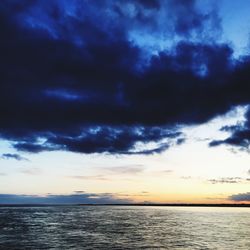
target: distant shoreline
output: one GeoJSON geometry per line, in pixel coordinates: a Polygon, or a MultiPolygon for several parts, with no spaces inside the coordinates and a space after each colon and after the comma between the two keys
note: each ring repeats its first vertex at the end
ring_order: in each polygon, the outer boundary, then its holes
{"type": "Polygon", "coordinates": [[[182,203],[178,204],[174,203],[158,204],[149,203],[151,204],[131,203],[129,204],[0,204],[0,207],[42,207],[61,206],[114,206],[141,207],[155,207],[153,206],[160,207],[245,207],[249,208],[250,206],[250,204],[196,204],[182,203]]]}

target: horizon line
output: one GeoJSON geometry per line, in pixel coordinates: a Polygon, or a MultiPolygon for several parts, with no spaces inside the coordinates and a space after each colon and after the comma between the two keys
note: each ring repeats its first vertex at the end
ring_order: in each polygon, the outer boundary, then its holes
{"type": "Polygon", "coordinates": [[[0,204],[0,207],[30,207],[35,206],[33,207],[53,206],[156,206],[161,207],[159,206],[166,207],[194,207],[250,207],[250,203],[239,203],[241,204],[234,203],[230,204],[224,203],[173,203],[102,203],[98,204],[92,203],[81,203],[83,204],[75,203],[77,204],[71,203],[54,203],[56,204],[46,203],[43,204],[35,203],[34,204],[30,203],[24,204],[26,203],[22,204],[0,204]]]}

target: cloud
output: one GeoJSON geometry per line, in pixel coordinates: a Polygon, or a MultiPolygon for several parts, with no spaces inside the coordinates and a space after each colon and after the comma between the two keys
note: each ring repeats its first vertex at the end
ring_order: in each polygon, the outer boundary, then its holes
{"type": "Polygon", "coordinates": [[[237,126],[224,127],[221,129],[230,132],[231,134],[229,137],[224,140],[216,140],[211,142],[210,145],[211,146],[218,146],[224,144],[237,147],[240,149],[249,151],[250,143],[250,107],[248,107],[248,109],[245,115],[245,120],[246,120],[243,124],[235,125],[237,126]]]}
{"type": "Polygon", "coordinates": [[[95,175],[89,176],[85,175],[87,176],[83,175],[77,175],[75,176],[68,176],[71,178],[83,180],[87,180],[102,181],[106,181],[110,180],[109,178],[103,175],[95,175]]]}
{"type": "Polygon", "coordinates": [[[238,202],[239,200],[239,202],[242,201],[250,201],[250,192],[246,192],[248,193],[241,193],[232,195],[228,197],[228,199],[234,201],[238,202]]]}
{"type": "Polygon", "coordinates": [[[131,175],[138,174],[142,173],[145,169],[146,168],[142,165],[134,165],[128,166],[130,165],[126,165],[122,166],[110,167],[101,168],[101,170],[106,172],[107,174],[122,175],[131,175]]]}
{"type": "Polygon", "coordinates": [[[17,160],[18,161],[28,161],[28,159],[24,157],[20,156],[22,155],[16,154],[4,153],[6,154],[2,154],[1,158],[4,159],[8,160],[13,159],[17,160]]]}
{"type": "MultiPolygon", "coordinates": [[[[111,176],[118,176],[123,177],[121,176],[137,175],[143,173],[143,172],[145,169],[146,168],[142,165],[138,164],[139,165],[126,165],[122,166],[106,167],[97,168],[99,172],[100,171],[104,174],[92,175],[84,175],[68,176],[68,177],[76,179],[85,180],[104,181],[108,181],[112,180],[111,176]]],[[[125,180],[130,180],[128,179],[122,179],[125,180]]]]}
{"type": "Polygon", "coordinates": [[[186,180],[190,180],[194,177],[188,176],[182,176],[179,178],[186,180]]]}
{"type": "Polygon", "coordinates": [[[209,179],[206,181],[212,184],[231,184],[246,183],[250,181],[250,179],[249,178],[235,177],[226,177],[222,178],[214,179],[209,179]]]}
{"type": "Polygon", "coordinates": [[[174,171],[170,169],[168,169],[160,171],[163,173],[170,174],[174,172],[174,171]]]}
{"type": "MultiPolygon", "coordinates": [[[[249,92],[250,62],[247,57],[237,60],[233,58],[233,49],[227,44],[223,44],[215,41],[220,25],[220,19],[215,9],[201,11],[194,0],[162,1],[67,1],[52,0],[49,4],[42,1],[12,1],[2,0],[0,10],[0,35],[2,39],[0,46],[0,112],[1,116],[0,137],[11,142],[15,149],[34,153],[45,151],[62,150],[80,153],[145,154],[161,153],[171,147],[185,142],[179,129],[180,125],[201,124],[216,116],[223,114],[235,106],[250,103],[249,92]],[[160,38],[178,41],[169,48],[161,49],[160,38]],[[145,44],[150,44],[152,40],[157,40],[151,50],[145,44]],[[148,145],[154,143],[153,148],[148,145]]],[[[237,137],[246,139],[246,133],[237,137]]]]}
{"type": "Polygon", "coordinates": [[[105,193],[101,194],[91,193],[86,193],[82,191],[80,192],[79,192],[67,195],[59,195],[49,194],[44,196],[15,194],[0,194],[0,204],[104,204],[123,203],[127,203],[131,202],[131,200],[126,198],[127,199],[121,198],[117,198],[115,194],[105,193]]]}
{"type": "Polygon", "coordinates": [[[24,169],[20,170],[21,173],[31,175],[38,175],[42,173],[41,169],[37,168],[30,168],[28,169],[24,169]]]}
{"type": "Polygon", "coordinates": [[[170,169],[165,169],[161,170],[153,171],[150,173],[152,176],[161,177],[170,175],[174,173],[174,171],[170,169]]]}
{"type": "Polygon", "coordinates": [[[248,175],[250,175],[250,169],[247,171],[248,175]]]}
{"type": "MultiPolygon", "coordinates": [[[[216,11],[217,10],[210,10],[209,12],[205,13],[198,9],[196,5],[197,1],[193,0],[171,0],[169,1],[171,10],[173,10],[175,16],[174,29],[175,33],[180,34],[187,36],[191,36],[194,31],[196,34],[196,36],[199,32],[203,33],[206,28],[208,30],[212,28],[214,31],[215,25],[217,25],[216,30],[221,30],[221,21],[216,11]]],[[[163,0],[162,3],[164,2],[163,0]]]]}

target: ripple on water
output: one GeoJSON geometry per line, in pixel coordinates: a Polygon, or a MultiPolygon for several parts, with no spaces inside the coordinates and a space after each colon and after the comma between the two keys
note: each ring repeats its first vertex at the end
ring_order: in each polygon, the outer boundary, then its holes
{"type": "Polygon", "coordinates": [[[59,207],[29,207],[25,208],[15,207],[10,208],[4,207],[0,208],[0,249],[146,249],[195,249],[250,249],[250,208],[217,208],[200,207],[196,208],[190,207],[145,207],[85,206],[61,206],[59,207]]]}

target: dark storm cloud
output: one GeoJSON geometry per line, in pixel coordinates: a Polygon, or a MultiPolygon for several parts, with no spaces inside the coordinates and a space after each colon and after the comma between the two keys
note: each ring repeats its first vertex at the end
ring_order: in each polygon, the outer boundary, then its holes
{"type": "Polygon", "coordinates": [[[144,7],[147,8],[151,8],[156,9],[160,8],[161,4],[159,0],[138,0],[133,2],[138,2],[140,4],[144,7]]]}
{"type": "Polygon", "coordinates": [[[1,1],[0,7],[0,112],[1,116],[0,135],[3,139],[10,140],[16,149],[35,153],[43,151],[62,150],[84,153],[141,154],[159,153],[174,145],[179,145],[185,141],[178,129],[178,125],[200,124],[226,112],[236,105],[250,103],[248,79],[250,61],[246,58],[236,62],[232,58],[233,50],[226,44],[195,42],[188,40],[194,34],[201,35],[209,30],[216,33],[215,27],[220,26],[220,21],[215,11],[201,12],[194,1],[145,1],[58,1],[54,0],[49,3],[42,1],[6,1],[1,1]],[[131,40],[130,34],[164,34],[169,33],[179,35],[181,41],[171,50],[162,51],[153,55],[140,46],[138,41],[131,40]],[[152,142],[156,144],[151,147],[138,147],[138,144],[147,144],[152,142]]]}
{"type": "MultiPolygon", "coordinates": [[[[196,0],[170,0],[168,8],[169,8],[173,11],[173,15],[175,16],[173,24],[175,33],[185,36],[197,35],[202,36],[208,38],[210,30],[212,28],[213,36],[217,36],[217,32],[221,32],[221,21],[215,8],[209,11],[205,12],[200,11],[197,7],[196,0]]],[[[164,3],[164,1],[161,2],[164,3]]]]}
{"type": "Polygon", "coordinates": [[[229,198],[227,199],[234,201],[250,201],[250,192],[246,192],[248,193],[241,193],[229,196],[229,198]]]}
{"type": "Polygon", "coordinates": [[[6,160],[13,159],[19,161],[28,161],[28,159],[24,157],[20,156],[22,155],[16,154],[4,153],[6,154],[2,154],[1,158],[4,159],[8,159],[6,160]]]}
{"type": "Polygon", "coordinates": [[[241,149],[244,150],[249,150],[250,142],[250,108],[248,108],[248,110],[245,115],[246,120],[243,125],[238,125],[224,128],[223,126],[222,130],[227,130],[225,131],[231,132],[231,135],[227,138],[224,140],[216,140],[211,142],[210,145],[211,146],[217,146],[222,144],[226,144],[232,146],[236,146],[241,149]]]}
{"type": "Polygon", "coordinates": [[[148,128],[142,127],[128,127],[126,128],[122,126],[117,128],[103,127],[96,127],[86,128],[77,135],[71,134],[60,134],[60,130],[57,134],[56,132],[45,134],[46,141],[41,144],[36,141],[20,141],[13,144],[16,149],[35,153],[43,151],[62,150],[66,150],[74,152],[93,153],[100,153],[104,152],[126,154],[150,154],[156,152],[161,152],[169,147],[169,143],[161,143],[157,144],[156,148],[136,150],[135,146],[135,142],[148,143],[152,141],[154,142],[158,142],[164,138],[173,139],[181,135],[179,132],[169,132],[157,127],[148,128]]]}
{"type": "Polygon", "coordinates": [[[101,194],[91,193],[79,192],[77,192],[72,194],[66,195],[57,195],[49,194],[45,196],[30,195],[6,194],[0,194],[0,204],[103,204],[124,203],[128,203],[132,201],[130,199],[116,198],[115,194],[105,193],[101,194]]]}

